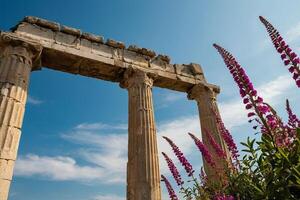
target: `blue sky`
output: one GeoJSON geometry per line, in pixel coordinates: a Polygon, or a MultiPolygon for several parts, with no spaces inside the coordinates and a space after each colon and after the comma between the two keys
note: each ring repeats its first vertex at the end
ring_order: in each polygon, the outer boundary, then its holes
{"type": "MultiPolygon", "coordinates": [[[[244,67],[262,96],[276,108],[282,116],[286,117],[283,107],[285,99],[289,98],[296,113],[300,113],[299,96],[299,91],[272,46],[267,34],[257,18],[261,14],[273,23],[296,52],[300,53],[300,17],[298,0],[289,0],[287,4],[279,0],[251,0],[246,1],[230,0],[225,1],[211,0],[191,0],[185,1],[175,0],[153,1],[123,0],[100,1],[94,0],[78,1],[36,0],[20,1],[1,0],[0,15],[0,30],[7,30],[28,14],[51,20],[109,38],[152,49],[159,53],[170,55],[173,63],[200,63],[209,82],[220,85],[222,90],[218,100],[224,121],[231,131],[237,143],[249,136],[254,137],[254,132],[246,122],[245,112],[238,95],[238,91],[224,65],[220,57],[212,47],[212,43],[217,42],[233,53],[244,67]]],[[[83,200],[114,200],[125,199],[125,179],[127,139],[127,92],[114,83],[72,75],[45,69],[32,73],[28,100],[14,181],[11,187],[10,200],[83,200]]],[[[185,133],[194,132],[200,136],[199,122],[196,103],[187,99],[185,94],[154,88],[154,102],[160,151],[170,152],[169,148],[161,139],[161,135],[167,135],[179,145],[198,170],[201,164],[201,156],[185,133]]],[[[161,160],[161,172],[169,175],[163,160],[161,160]]],[[[164,199],[166,197],[164,186],[162,186],[164,199]]]]}

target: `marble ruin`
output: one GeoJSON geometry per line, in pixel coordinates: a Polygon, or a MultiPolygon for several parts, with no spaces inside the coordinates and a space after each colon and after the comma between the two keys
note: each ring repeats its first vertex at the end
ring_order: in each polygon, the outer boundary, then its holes
{"type": "MultiPolygon", "coordinates": [[[[220,90],[218,86],[207,83],[200,65],[196,64],[171,64],[169,56],[157,55],[154,51],[133,45],[126,47],[124,43],[109,39],[105,41],[103,37],[91,34],[53,22],[30,16],[25,18],[9,32],[0,31],[0,87],[1,91],[0,98],[0,200],[7,200],[11,181],[13,176],[13,170],[17,155],[28,89],[30,74],[44,67],[69,73],[120,83],[121,87],[128,90],[129,100],[128,110],[129,114],[128,140],[127,189],[127,200],[161,200],[160,178],[156,131],[152,98],[152,87],[159,87],[187,93],[189,99],[196,100],[199,110],[202,130],[206,128],[212,131],[217,141],[225,148],[217,129],[214,116],[211,110],[211,106],[217,110],[216,96],[220,90]]],[[[205,169],[209,176],[213,177],[213,172],[205,165],[205,169]]],[[[208,145],[207,138],[203,137],[203,141],[208,145]]]]}

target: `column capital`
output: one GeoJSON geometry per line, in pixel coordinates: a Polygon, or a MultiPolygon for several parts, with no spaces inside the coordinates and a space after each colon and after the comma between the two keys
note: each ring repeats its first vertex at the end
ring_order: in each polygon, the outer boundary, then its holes
{"type": "Polygon", "coordinates": [[[132,67],[128,67],[130,68],[126,69],[122,76],[120,83],[120,87],[122,88],[126,88],[128,89],[135,86],[143,85],[147,85],[151,87],[153,86],[153,82],[156,76],[155,74],[148,73],[140,69],[132,67]]]}
{"type": "Polygon", "coordinates": [[[0,58],[3,57],[12,56],[12,55],[20,57],[22,61],[26,64],[32,65],[32,71],[41,69],[41,60],[42,46],[39,44],[31,42],[26,42],[22,40],[21,40],[10,33],[2,32],[0,32],[0,48],[3,49],[0,53],[0,58]]]}
{"type": "Polygon", "coordinates": [[[216,95],[220,93],[220,89],[218,86],[210,84],[205,83],[201,83],[194,86],[187,92],[187,96],[189,100],[195,100],[198,102],[202,101],[204,99],[209,98],[212,100],[216,100],[216,95]]]}

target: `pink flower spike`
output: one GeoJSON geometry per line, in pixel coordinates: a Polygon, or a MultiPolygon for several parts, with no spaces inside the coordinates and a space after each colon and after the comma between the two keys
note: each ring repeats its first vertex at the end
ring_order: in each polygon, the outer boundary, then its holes
{"type": "Polygon", "coordinates": [[[251,117],[257,115],[253,112],[249,112],[251,113],[248,113],[248,117],[251,117]]]}
{"type": "Polygon", "coordinates": [[[249,100],[248,98],[244,98],[243,101],[244,104],[246,104],[250,101],[249,100]]]}
{"type": "Polygon", "coordinates": [[[290,63],[290,60],[286,60],[288,59],[284,60],[284,64],[287,65],[291,64],[290,63]]]}
{"type": "Polygon", "coordinates": [[[219,157],[222,158],[226,158],[226,154],[225,153],[222,149],[220,145],[215,141],[215,139],[209,130],[205,129],[204,130],[205,134],[207,137],[209,141],[209,142],[214,149],[214,150],[219,157]]]}
{"type": "MultiPolygon", "coordinates": [[[[273,43],[277,50],[281,55],[281,59],[283,59],[284,65],[288,66],[288,65],[292,64],[293,66],[293,68],[289,68],[289,72],[292,73],[297,72],[297,74],[300,74],[300,69],[299,65],[300,63],[300,59],[295,52],[293,52],[291,48],[288,46],[279,33],[273,26],[273,25],[264,18],[260,16],[259,18],[260,20],[266,28],[269,35],[273,43]]],[[[297,82],[297,77],[295,77],[295,73],[293,78],[294,78],[298,87],[300,87],[298,83],[297,82]]]]}
{"type": "Polygon", "coordinates": [[[244,107],[248,110],[252,108],[252,104],[248,104],[244,107]]]}
{"type": "Polygon", "coordinates": [[[289,72],[293,73],[295,69],[292,65],[288,70],[289,70],[289,72]]]}
{"type": "Polygon", "coordinates": [[[162,154],[164,157],[168,165],[169,169],[171,172],[178,186],[182,185],[184,182],[182,181],[181,176],[175,165],[171,159],[163,152],[162,153],[162,154]]]}
{"type": "Polygon", "coordinates": [[[194,172],[192,165],[191,165],[181,151],[178,146],[176,146],[174,142],[170,139],[167,137],[163,136],[163,137],[169,144],[171,146],[174,153],[182,165],[184,167],[186,172],[187,172],[188,176],[192,176],[194,172]]]}
{"type": "Polygon", "coordinates": [[[283,61],[286,57],[286,54],[281,54],[281,58],[283,61]]]}
{"type": "Polygon", "coordinates": [[[293,112],[291,108],[288,100],[286,100],[286,112],[287,110],[289,120],[288,121],[288,125],[293,128],[295,128],[300,126],[300,120],[298,118],[293,112]]]}
{"type": "Polygon", "coordinates": [[[297,80],[296,83],[299,88],[300,88],[300,80],[297,80]]]}
{"type": "Polygon", "coordinates": [[[203,156],[205,161],[212,167],[215,167],[216,165],[212,158],[212,157],[209,151],[205,145],[194,135],[190,133],[188,133],[194,141],[194,142],[200,151],[202,155],[203,156]]]}
{"type": "Polygon", "coordinates": [[[179,200],[175,192],[167,178],[163,175],[161,175],[162,181],[165,182],[165,185],[167,189],[169,196],[171,200],[179,200]]]}

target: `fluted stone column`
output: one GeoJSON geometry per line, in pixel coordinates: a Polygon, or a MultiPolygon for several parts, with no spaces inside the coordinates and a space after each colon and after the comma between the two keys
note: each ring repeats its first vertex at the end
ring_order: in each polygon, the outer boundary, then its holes
{"type": "Polygon", "coordinates": [[[130,68],[125,72],[124,79],[120,87],[127,88],[129,96],[129,126],[128,152],[127,175],[127,200],[161,200],[160,178],[158,154],[156,134],[152,97],[152,91],[153,79],[144,72],[136,69],[130,68]]]}
{"type": "Polygon", "coordinates": [[[37,46],[19,41],[2,34],[0,36],[0,200],[7,200],[10,184],[12,180],[14,166],[17,154],[21,132],[22,123],[25,109],[25,104],[27,96],[27,91],[30,73],[32,69],[33,63],[39,54],[40,48],[37,46]]]}
{"type": "Polygon", "coordinates": [[[203,158],[204,168],[209,180],[215,180],[217,176],[216,170],[223,170],[225,160],[219,158],[215,153],[213,148],[210,144],[208,139],[204,133],[205,128],[206,129],[211,132],[214,138],[226,153],[228,156],[228,151],[223,139],[222,138],[219,131],[218,131],[215,114],[213,113],[212,109],[219,113],[219,112],[216,100],[216,96],[219,92],[219,88],[215,87],[208,86],[203,84],[198,84],[191,89],[188,94],[188,98],[191,100],[196,100],[198,108],[200,119],[202,138],[203,143],[209,148],[209,150],[213,156],[216,163],[216,169],[212,169],[203,158]]]}

